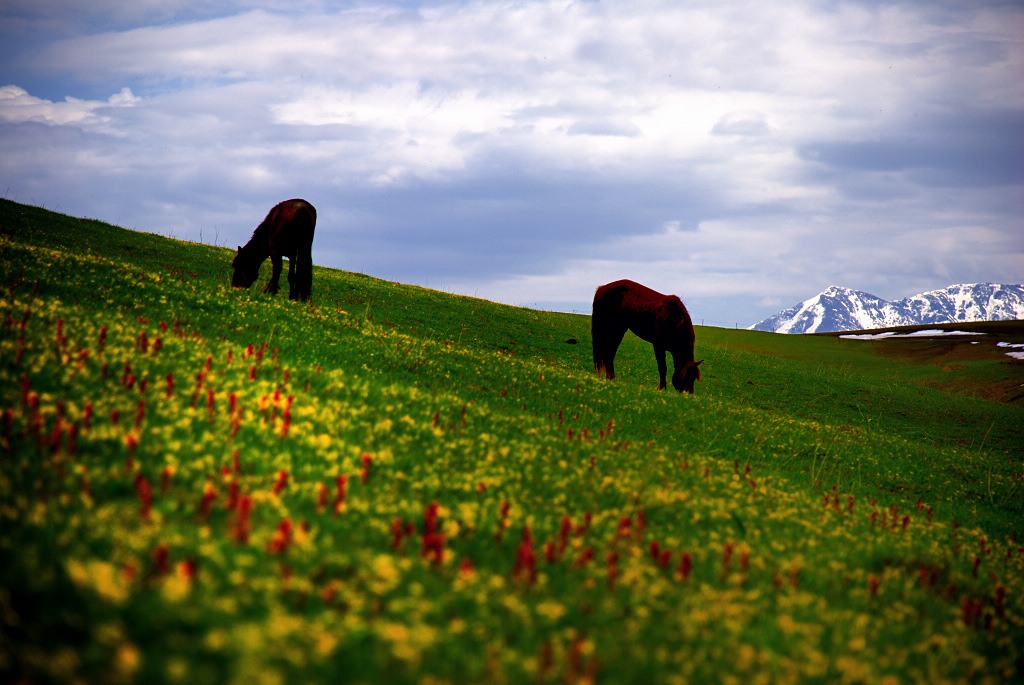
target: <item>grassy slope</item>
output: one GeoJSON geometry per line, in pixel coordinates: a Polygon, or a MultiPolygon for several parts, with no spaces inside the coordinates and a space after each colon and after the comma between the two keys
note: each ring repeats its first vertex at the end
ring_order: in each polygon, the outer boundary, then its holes
{"type": "Polygon", "coordinates": [[[579,676],[589,668],[614,681],[679,672],[857,680],[851,660],[875,663],[861,677],[968,678],[1019,670],[1020,612],[1021,566],[1016,558],[977,578],[964,545],[982,535],[999,546],[1021,535],[1022,407],[976,398],[1021,371],[993,354],[953,369],[915,348],[901,356],[880,345],[814,336],[790,337],[708,328],[696,331],[705,376],[693,398],[657,392],[651,348],[629,336],[619,355],[620,380],[609,385],[590,374],[588,317],[517,309],[318,267],[312,308],[228,288],[227,251],[138,234],[3,201],[0,207],[5,305],[2,402],[14,422],[4,474],[5,520],[18,523],[5,543],[22,558],[4,580],[22,595],[78,608],[46,613],[31,626],[42,647],[17,665],[30,673],[63,675],[54,662],[72,673],[101,672],[113,663],[124,675],[173,680],[174,673],[313,675],[343,666],[358,677],[545,678],[579,676]],[[47,432],[64,406],[72,424],[91,400],[97,415],[135,416],[140,393],[148,404],[132,451],[130,420],[80,438],[79,475],[92,479],[88,498],[57,450],[46,457],[45,437],[32,438],[32,411],[24,404],[21,377],[42,400],[47,432]],[[249,599],[232,583],[238,573],[268,587],[281,570],[266,549],[283,519],[311,523],[314,543],[296,544],[287,567],[315,598],[343,587],[352,609],[326,614],[274,586],[249,599]],[[142,571],[162,543],[178,558],[199,559],[194,604],[234,594],[233,610],[203,612],[149,583],[95,580],[115,563],[142,571]],[[255,496],[253,544],[209,546],[230,531],[235,512],[221,510],[228,479],[216,475],[237,448],[245,465],[237,481],[255,496]],[[168,468],[177,486],[156,499],[157,517],[129,536],[122,521],[137,516],[139,473],[155,485],[168,468]],[[350,473],[354,527],[322,516],[317,487],[350,473]],[[692,555],[696,581],[690,594],[645,556],[650,542],[692,555]],[[311,622],[298,631],[341,642],[310,655],[268,627],[276,611],[311,622]],[[445,546],[440,569],[417,559],[429,502],[440,502],[445,546]],[[539,557],[546,541],[566,555],[531,575],[517,565],[526,544],[539,557]],[[286,442],[258,424],[280,431],[282,406],[270,398],[276,388],[296,398],[294,427],[286,442]],[[303,652],[295,660],[271,661],[242,638],[254,635],[303,652]],[[225,438],[223,411],[233,388],[245,410],[237,437],[225,438]],[[978,602],[995,629],[963,634],[965,601],[978,602]],[[161,631],[206,634],[199,652],[168,645],[161,631]],[[918,617],[909,621],[872,604],[871,584],[884,582],[889,604],[918,617]],[[217,494],[214,522],[196,521],[195,510],[208,484],[217,494]],[[161,355],[140,353],[138,335],[161,336],[157,321],[168,323],[161,355]],[[397,551],[388,546],[389,526],[399,519],[417,530],[397,551]],[[108,377],[99,374],[98,327],[108,331],[108,377]],[[115,382],[125,364],[159,390],[115,382]],[[566,515],[578,529],[587,512],[594,524],[569,540],[558,532],[566,515]],[[357,482],[363,453],[372,456],[375,489],[357,482]],[[211,378],[186,402],[206,356],[214,360],[211,378]],[[892,645],[861,646],[866,628],[891,635],[892,645]],[[265,501],[281,469],[290,474],[287,490],[265,501]],[[73,658],[59,649],[69,633],[84,645],[73,658]],[[167,372],[178,378],[176,395],[159,400],[167,372]],[[481,627],[472,635],[450,630],[459,616],[481,627]],[[323,546],[352,546],[350,555],[331,561],[323,546]],[[893,624],[938,640],[924,648],[893,624]],[[117,638],[97,636],[91,622],[116,626],[117,638]],[[992,597],[1000,585],[1013,605],[1009,612],[992,597]],[[273,363],[245,354],[265,344],[273,363]],[[946,593],[928,592],[927,568],[946,593]],[[154,609],[171,615],[169,626],[151,618],[154,609]],[[203,410],[205,390],[214,390],[209,416],[203,410]],[[75,349],[93,353],[76,368],[75,349]],[[568,564],[588,550],[594,561],[568,564]],[[914,535],[901,535],[904,515],[914,535]]]}

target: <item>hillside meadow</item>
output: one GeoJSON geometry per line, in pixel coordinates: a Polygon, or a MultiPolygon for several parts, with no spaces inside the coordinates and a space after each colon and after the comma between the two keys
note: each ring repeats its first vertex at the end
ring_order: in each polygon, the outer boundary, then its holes
{"type": "Polygon", "coordinates": [[[697,356],[706,360],[694,396],[659,391],[652,348],[628,334],[611,383],[592,373],[588,316],[526,310],[316,266],[310,304],[260,294],[270,264],[250,291],[229,288],[231,251],[126,230],[3,200],[0,205],[0,681],[23,683],[457,683],[588,682],[615,683],[1002,683],[1020,679],[1024,668],[1024,411],[1018,394],[1024,367],[995,348],[998,341],[1024,341],[1024,331],[1012,325],[955,351],[944,341],[870,342],[697,327],[697,356]]]}

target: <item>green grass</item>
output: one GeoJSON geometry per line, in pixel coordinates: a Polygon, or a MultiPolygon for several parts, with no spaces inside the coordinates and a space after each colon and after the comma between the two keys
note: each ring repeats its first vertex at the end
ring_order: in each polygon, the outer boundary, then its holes
{"type": "Polygon", "coordinates": [[[229,288],[230,251],[146,235],[4,201],[0,203],[0,272],[4,289],[0,327],[0,555],[0,674],[5,682],[551,682],[1007,682],[1024,668],[1023,408],[1007,391],[1024,373],[990,344],[942,352],[919,341],[895,347],[823,336],[784,336],[701,327],[696,332],[704,377],[693,396],[657,391],[652,349],[630,335],[621,347],[614,384],[591,372],[588,317],[513,308],[317,267],[312,305],[229,288]]]}

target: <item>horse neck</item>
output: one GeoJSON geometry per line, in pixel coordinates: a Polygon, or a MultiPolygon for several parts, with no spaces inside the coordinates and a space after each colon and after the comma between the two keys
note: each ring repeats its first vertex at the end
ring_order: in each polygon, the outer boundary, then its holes
{"type": "Polygon", "coordinates": [[[695,361],[695,337],[691,324],[688,335],[679,336],[670,350],[674,362],[677,366],[695,361]]]}
{"type": "Polygon", "coordinates": [[[694,347],[692,345],[687,347],[681,347],[670,351],[674,363],[676,367],[680,367],[684,365],[695,361],[694,347]]]}
{"type": "Polygon", "coordinates": [[[260,232],[264,225],[263,223],[256,230],[248,242],[240,248],[240,253],[245,261],[258,267],[263,261],[269,257],[269,249],[267,240],[265,235],[266,231],[260,232]]]}

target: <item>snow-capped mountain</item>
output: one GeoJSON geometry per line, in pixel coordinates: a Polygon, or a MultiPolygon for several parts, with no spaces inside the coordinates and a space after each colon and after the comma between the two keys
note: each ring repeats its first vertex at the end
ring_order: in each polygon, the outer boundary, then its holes
{"type": "Polygon", "coordinates": [[[858,330],[903,326],[986,320],[1011,320],[1024,319],[1024,285],[978,284],[958,284],[912,296],[899,301],[888,301],[864,292],[833,286],[816,296],[751,326],[749,329],[782,333],[804,333],[858,330]]]}

